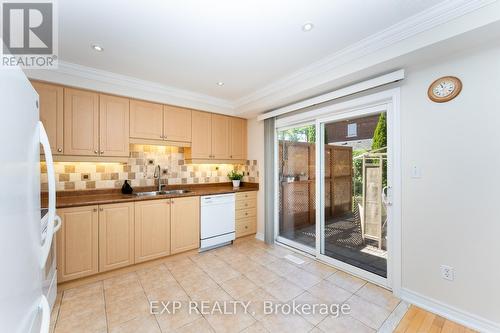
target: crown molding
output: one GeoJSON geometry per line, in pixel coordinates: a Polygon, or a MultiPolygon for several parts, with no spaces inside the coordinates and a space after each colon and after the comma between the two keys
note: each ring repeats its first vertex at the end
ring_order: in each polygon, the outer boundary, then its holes
{"type": "Polygon", "coordinates": [[[134,98],[150,100],[156,102],[181,106],[231,115],[234,115],[234,104],[229,101],[202,94],[197,93],[168,86],[157,83],[107,71],[62,61],[59,61],[57,69],[45,70],[25,70],[27,76],[33,79],[48,81],[56,83],[121,95],[134,98]]]}
{"type": "Polygon", "coordinates": [[[264,108],[274,101],[281,100],[298,92],[322,85],[336,78],[336,73],[339,68],[355,61],[365,56],[376,52],[448,22],[477,10],[498,0],[449,0],[440,3],[428,9],[414,15],[386,29],[374,34],[297,71],[254,92],[234,102],[238,113],[242,113],[264,108]]]}

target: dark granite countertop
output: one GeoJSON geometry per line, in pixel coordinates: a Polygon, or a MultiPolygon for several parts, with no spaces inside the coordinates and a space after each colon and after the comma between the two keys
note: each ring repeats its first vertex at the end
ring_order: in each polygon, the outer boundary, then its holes
{"type": "MultiPolygon", "coordinates": [[[[219,184],[197,184],[175,185],[169,185],[162,188],[162,190],[167,190],[184,189],[192,192],[182,194],[149,196],[138,196],[122,194],[120,189],[92,190],[69,191],[57,192],[56,208],[63,208],[105,204],[140,201],[145,200],[153,200],[175,198],[182,197],[199,196],[255,191],[259,190],[258,184],[254,183],[243,183],[239,189],[234,189],[230,183],[223,183],[219,184]]],[[[143,187],[139,188],[134,188],[134,192],[153,191],[158,189],[155,187],[143,187]]],[[[42,207],[47,207],[47,193],[41,193],[42,207]]]]}

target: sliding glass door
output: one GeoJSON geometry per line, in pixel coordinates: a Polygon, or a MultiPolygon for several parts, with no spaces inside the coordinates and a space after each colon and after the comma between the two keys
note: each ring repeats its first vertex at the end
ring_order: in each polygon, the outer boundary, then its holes
{"type": "Polygon", "coordinates": [[[359,275],[369,274],[380,279],[387,279],[387,234],[389,219],[387,203],[388,176],[387,131],[386,112],[381,112],[347,119],[319,122],[322,149],[321,160],[325,162],[321,172],[321,204],[324,208],[320,225],[320,245],[319,254],[323,258],[339,265],[352,268],[359,275]]]}
{"type": "Polygon", "coordinates": [[[306,124],[289,128],[278,129],[277,133],[278,193],[278,240],[284,243],[298,248],[310,253],[314,253],[316,238],[316,208],[315,175],[316,137],[316,128],[314,124],[306,124]]]}

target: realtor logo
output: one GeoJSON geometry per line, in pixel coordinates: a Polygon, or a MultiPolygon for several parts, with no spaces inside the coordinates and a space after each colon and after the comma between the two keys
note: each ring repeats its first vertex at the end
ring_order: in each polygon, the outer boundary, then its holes
{"type": "Polygon", "coordinates": [[[55,20],[56,19],[54,2],[49,0],[36,2],[2,2],[2,37],[3,41],[2,56],[2,66],[12,67],[17,65],[26,68],[55,68],[57,64],[56,47],[57,40],[55,20]]]}

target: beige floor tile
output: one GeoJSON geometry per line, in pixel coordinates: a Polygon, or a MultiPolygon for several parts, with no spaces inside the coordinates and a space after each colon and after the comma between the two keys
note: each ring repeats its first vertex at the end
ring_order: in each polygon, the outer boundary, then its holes
{"type": "Polygon", "coordinates": [[[66,290],[63,293],[63,299],[68,300],[74,299],[86,296],[97,295],[102,295],[103,293],[103,284],[100,280],[100,282],[93,283],[74,288],[66,290]]]}
{"type": "Polygon", "coordinates": [[[113,303],[121,301],[137,295],[144,295],[144,291],[139,281],[138,280],[134,281],[127,282],[129,283],[125,285],[117,285],[110,288],[106,289],[104,293],[106,302],[113,302],[113,303]]]}
{"type": "Polygon", "coordinates": [[[386,319],[388,318],[391,312],[384,308],[367,301],[357,295],[353,295],[347,302],[351,306],[350,315],[372,329],[378,330],[386,319]]]}
{"type": "Polygon", "coordinates": [[[189,297],[180,284],[175,281],[174,282],[170,282],[159,288],[154,289],[146,292],[147,298],[151,301],[188,301],[189,297]]]}
{"type": "Polygon", "coordinates": [[[307,289],[317,284],[323,280],[319,277],[315,275],[305,271],[297,268],[297,270],[286,276],[284,277],[288,280],[292,282],[300,287],[304,289],[307,289]]]}
{"type": "Polygon", "coordinates": [[[230,266],[237,271],[243,274],[253,270],[257,269],[262,266],[256,262],[251,260],[247,258],[243,260],[238,260],[233,262],[229,262],[230,266]]]}
{"type": "Polygon", "coordinates": [[[193,322],[183,326],[175,330],[176,333],[211,333],[215,332],[206,319],[202,317],[198,319],[193,322]]]}
{"type": "Polygon", "coordinates": [[[167,283],[175,280],[173,276],[170,272],[165,265],[158,265],[158,266],[147,268],[137,271],[137,273],[140,282],[144,290],[150,290],[158,288],[167,283]]]}
{"type": "Polygon", "coordinates": [[[250,253],[252,254],[249,258],[254,261],[261,265],[268,265],[275,261],[277,261],[279,258],[268,253],[268,252],[263,249],[262,249],[257,248],[250,253]]]}
{"type": "Polygon", "coordinates": [[[301,269],[302,269],[322,278],[326,278],[332,275],[334,273],[338,270],[334,268],[316,261],[313,261],[301,267],[301,269]]]}
{"type": "Polygon", "coordinates": [[[258,286],[251,281],[246,277],[242,275],[234,278],[223,283],[221,286],[224,290],[234,298],[238,299],[247,294],[259,288],[258,286]]]}
{"type": "Polygon", "coordinates": [[[220,287],[218,286],[214,288],[205,289],[195,292],[190,296],[191,300],[196,302],[205,301],[211,301],[209,302],[218,301],[229,301],[234,299],[225,291],[220,287]]]}
{"type": "Polygon", "coordinates": [[[139,333],[137,332],[144,333],[161,333],[159,326],[154,316],[150,316],[146,317],[141,317],[130,320],[119,325],[109,330],[109,333],[139,333]]]}
{"type": "Polygon", "coordinates": [[[260,320],[264,315],[264,306],[266,302],[278,303],[279,301],[273,296],[264,290],[260,288],[253,291],[248,294],[243,296],[238,300],[246,302],[250,302],[248,307],[248,311],[255,319],[260,320]]]}
{"type": "Polygon", "coordinates": [[[128,284],[133,281],[138,281],[138,276],[136,272],[128,272],[130,273],[121,274],[104,280],[103,282],[104,290],[110,289],[111,288],[123,286],[128,284]]]}
{"type": "Polygon", "coordinates": [[[82,316],[92,314],[98,314],[104,312],[104,296],[94,295],[92,296],[84,296],[80,298],[73,298],[68,301],[64,299],[60,307],[58,317],[60,321],[69,317],[78,316],[82,316]]]}
{"type": "Polygon", "coordinates": [[[290,315],[278,314],[274,314],[270,315],[267,315],[260,320],[260,323],[264,326],[266,330],[272,333],[290,332],[299,333],[303,333],[308,332],[314,327],[308,321],[299,315],[295,315],[289,314],[290,315]]]}
{"type": "Polygon", "coordinates": [[[188,302],[182,302],[181,308],[174,313],[164,313],[155,315],[158,322],[163,333],[164,332],[170,332],[188,324],[193,322],[202,317],[199,313],[194,307],[190,307],[188,302]]]}
{"type": "Polygon", "coordinates": [[[352,296],[352,293],[339,287],[331,282],[327,280],[322,280],[321,282],[315,285],[308,289],[308,292],[330,304],[340,304],[344,302],[352,296]]]}
{"type": "Polygon", "coordinates": [[[337,271],[337,272],[329,277],[327,279],[344,289],[354,293],[358,290],[365,285],[366,281],[341,271],[337,271]]]}
{"type": "Polygon", "coordinates": [[[280,259],[268,265],[264,266],[273,272],[278,275],[283,277],[292,274],[292,273],[297,271],[297,267],[289,262],[288,260],[284,259],[280,259]]]}
{"type": "Polygon", "coordinates": [[[298,296],[305,291],[303,289],[291,282],[283,278],[281,278],[267,284],[262,285],[263,289],[274,297],[281,302],[287,302],[298,296]]]}
{"type": "Polygon", "coordinates": [[[275,245],[271,245],[273,246],[267,246],[265,249],[265,251],[272,255],[276,257],[281,258],[285,257],[287,255],[295,253],[293,251],[281,246],[275,245]]]}
{"type": "Polygon", "coordinates": [[[242,333],[268,333],[267,329],[259,322],[257,322],[252,325],[240,332],[242,333]]]}
{"type": "Polygon", "coordinates": [[[218,285],[205,273],[200,274],[192,275],[183,277],[182,279],[178,280],[179,283],[189,296],[193,293],[205,289],[214,288],[218,285]]]}
{"type": "Polygon", "coordinates": [[[218,333],[228,333],[239,332],[255,323],[255,319],[249,314],[247,314],[242,311],[238,311],[233,314],[224,314],[216,313],[204,316],[207,320],[212,328],[218,333]]]}
{"type": "Polygon", "coordinates": [[[313,329],[308,332],[309,333],[325,333],[317,327],[314,327],[313,329]]]}
{"type": "Polygon", "coordinates": [[[329,316],[318,325],[318,326],[322,331],[327,332],[350,333],[354,332],[358,333],[374,333],[375,331],[352,317],[348,315],[342,315],[338,317],[329,316]]]}
{"type": "Polygon", "coordinates": [[[292,261],[287,259],[285,255],[284,259],[286,260],[293,265],[294,265],[297,267],[301,268],[305,266],[310,263],[314,262],[314,259],[310,257],[303,255],[300,254],[296,252],[294,252],[288,255],[294,257],[297,259],[301,261],[301,263],[296,263],[292,261]]]}
{"type": "Polygon", "coordinates": [[[78,315],[76,314],[63,319],[59,319],[56,323],[55,330],[56,333],[97,333],[106,332],[107,327],[106,322],[106,317],[104,307],[100,313],[94,313],[90,312],[82,315],[78,315]]]}
{"type": "Polygon", "coordinates": [[[148,300],[144,294],[137,294],[127,299],[123,299],[117,302],[110,303],[106,302],[106,307],[107,323],[109,328],[113,328],[123,323],[133,319],[140,318],[149,317],[151,314],[150,308],[150,304],[148,300]]]}
{"type": "MultiPolygon", "coordinates": [[[[313,295],[306,291],[294,299],[293,300],[297,304],[302,304],[300,305],[307,304],[311,306],[311,307],[317,304],[326,304],[325,301],[318,297],[313,295]]],[[[318,310],[316,311],[310,311],[310,314],[301,313],[300,315],[303,317],[314,326],[315,326],[328,316],[328,314],[323,314],[318,310]]]]}
{"type": "Polygon", "coordinates": [[[385,289],[375,285],[371,283],[367,283],[360,289],[355,294],[373,303],[383,307],[392,312],[396,307],[399,304],[400,300],[396,297],[389,291],[385,289]]]}
{"type": "Polygon", "coordinates": [[[216,282],[220,284],[228,280],[232,279],[241,275],[241,273],[232,268],[229,264],[223,262],[223,264],[218,266],[214,266],[208,267],[204,271],[216,282]]]}
{"type": "Polygon", "coordinates": [[[195,264],[193,263],[192,262],[190,266],[177,266],[170,269],[171,274],[172,274],[177,281],[179,281],[187,277],[189,277],[195,275],[203,275],[205,272],[199,267],[195,264]]]}
{"type": "Polygon", "coordinates": [[[281,277],[263,266],[258,267],[258,268],[251,271],[245,273],[246,277],[257,285],[259,286],[264,284],[267,283],[272,282],[280,278],[281,277]]]}

